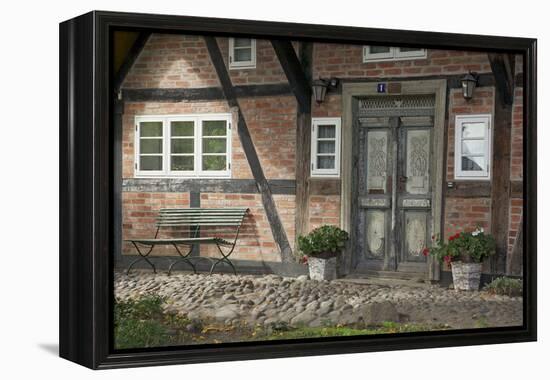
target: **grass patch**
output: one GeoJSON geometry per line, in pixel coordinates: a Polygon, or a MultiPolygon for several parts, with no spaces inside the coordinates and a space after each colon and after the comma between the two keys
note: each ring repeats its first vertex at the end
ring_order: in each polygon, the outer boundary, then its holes
{"type": "Polygon", "coordinates": [[[498,277],[489,284],[485,285],[484,290],[492,294],[504,295],[512,297],[516,296],[520,296],[523,294],[522,279],[515,279],[508,277],[498,277]]]}
{"type": "Polygon", "coordinates": [[[115,346],[117,349],[138,348],[164,346],[172,343],[174,339],[170,332],[169,324],[166,323],[166,316],[163,312],[162,305],[165,301],[161,297],[155,296],[147,296],[137,300],[118,301],[115,305],[114,325],[115,335],[115,346]]]}
{"type": "Polygon", "coordinates": [[[440,326],[431,326],[416,324],[405,324],[390,322],[384,322],[382,325],[374,327],[358,328],[343,326],[309,327],[291,328],[279,331],[275,330],[264,337],[268,340],[285,339],[299,339],[308,338],[333,337],[384,334],[399,333],[416,332],[446,329],[448,327],[440,326]]]}

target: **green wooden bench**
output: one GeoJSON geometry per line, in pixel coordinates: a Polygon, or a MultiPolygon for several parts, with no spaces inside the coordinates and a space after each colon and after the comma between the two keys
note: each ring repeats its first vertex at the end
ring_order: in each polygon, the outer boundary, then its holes
{"type": "Polygon", "coordinates": [[[206,257],[197,257],[197,259],[206,259],[212,262],[210,270],[211,275],[217,265],[223,262],[228,264],[236,275],[236,269],[229,258],[235,247],[243,221],[249,210],[248,208],[163,208],[159,212],[156,222],[156,231],[154,238],[148,239],[142,238],[128,239],[124,241],[132,243],[140,256],[129,265],[127,271],[128,275],[132,267],[138,262],[144,260],[153,268],[154,274],[157,270],[148,257],[157,245],[172,245],[180,257],[171,263],[168,270],[168,276],[175,265],[181,262],[185,262],[190,265],[196,274],[196,268],[189,257],[195,244],[215,244],[222,257],[217,259],[206,257]],[[171,238],[159,238],[160,229],[172,229],[172,233],[176,230],[181,233],[183,237],[171,238]],[[234,234],[234,238],[228,240],[221,237],[230,234],[234,234]],[[139,247],[148,247],[148,251],[142,252],[139,247]],[[187,250],[183,253],[179,246],[185,246],[187,250]]]}

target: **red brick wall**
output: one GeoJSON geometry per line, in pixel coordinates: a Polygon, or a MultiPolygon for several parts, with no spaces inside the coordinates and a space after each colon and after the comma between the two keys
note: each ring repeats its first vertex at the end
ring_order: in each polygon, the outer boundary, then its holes
{"type": "Polygon", "coordinates": [[[417,59],[393,61],[373,62],[363,63],[363,46],[325,43],[327,44],[314,44],[313,77],[336,77],[340,78],[359,77],[382,77],[421,76],[443,74],[463,74],[471,70],[479,73],[492,71],[486,53],[460,51],[428,50],[427,59],[417,59]]]}
{"type": "Polygon", "coordinates": [[[292,96],[280,96],[278,97],[266,97],[248,98],[239,100],[249,130],[261,163],[266,179],[294,179],[295,175],[296,117],[296,99],[292,96]]]}
{"type": "Polygon", "coordinates": [[[163,34],[152,34],[125,80],[123,86],[125,88],[183,88],[219,86],[218,78],[210,60],[203,38],[199,36],[163,34]]]}
{"type": "Polygon", "coordinates": [[[491,207],[491,202],[490,198],[447,198],[445,201],[445,224],[444,237],[447,238],[457,232],[466,231],[472,231],[478,226],[483,227],[486,231],[490,231],[491,207]]]}
{"type": "Polygon", "coordinates": [[[340,222],[340,195],[331,195],[327,196],[323,195],[311,195],[309,201],[309,229],[310,231],[325,224],[335,225],[339,226],[340,222]]]}

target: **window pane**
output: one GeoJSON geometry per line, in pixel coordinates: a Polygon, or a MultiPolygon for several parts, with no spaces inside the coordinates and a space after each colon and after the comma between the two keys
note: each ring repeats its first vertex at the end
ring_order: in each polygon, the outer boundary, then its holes
{"type": "Polygon", "coordinates": [[[141,122],[140,125],[140,136],[143,137],[157,137],[162,136],[162,122],[141,122]]]}
{"type": "Polygon", "coordinates": [[[208,139],[203,139],[203,153],[226,153],[226,139],[224,138],[206,138],[208,139]]]}
{"type": "Polygon", "coordinates": [[[193,136],[194,134],[194,122],[192,121],[174,121],[172,122],[171,123],[171,136],[193,136]]]}
{"type": "Polygon", "coordinates": [[[226,121],[222,120],[218,120],[212,121],[203,121],[203,136],[226,136],[226,121]]]}
{"type": "Polygon", "coordinates": [[[202,156],[202,170],[207,170],[205,171],[214,170],[226,170],[226,156],[202,156]]]}
{"type": "Polygon", "coordinates": [[[171,153],[193,153],[194,151],[194,140],[192,139],[172,139],[171,142],[171,153]]]}
{"type": "Polygon", "coordinates": [[[465,171],[483,171],[486,166],[486,164],[485,157],[462,157],[462,170],[465,171]]]}
{"type": "Polygon", "coordinates": [[[162,145],[163,140],[161,139],[140,139],[140,153],[161,153],[163,152],[162,145]]]}
{"type": "Polygon", "coordinates": [[[335,125],[319,125],[318,128],[318,138],[335,138],[335,132],[336,128],[335,125]]]}
{"type": "Polygon", "coordinates": [[[370,54],[374,54],[389,53],[390,51],[390,47],[388,46],[369,46],[369,50],[370,54]]]}
{"type": "Polygon", "coordinates": [[[151,170],[162,170],[162,156],[141,156],[140,159],[140,170],[144,171],[151,170]]]}
{"type": "Polygon", "coordinates": [[[462,154],[465,155],[485,155],[485,141],[483,140],[464,140],[462,144],[462,154]]]}
{"type": "Polygon", "coordinates": [[[252,53],[251,48],[241,48],[239,49],[235,49],[234,54],[234,61],[237,62],[246,62],[251,61],[251,59],[252,53]]]}
{"type": "Polygon", "coordinates": [[[171,159],[171,170],[174,171],[193,171],[194,169],[194,157],[192,156],[172,156],[171,159]]]}
{"type": "Polygon", "coordinates": [[[333,156],[318,156],[317,159],[317,168],[320,169],[335,169],[335,157],[333,156]]]}
{"type": "Polygon", "coordinates": [[[483,138],[485,137],[485,133],[486,127],[485,123],[463,123],[462,126],[462,137],[465,138],[483,138]]]}
{"type": "Polygon", "coordinates": [[[335,141],[318,141],[318,153],[335,153],[335,141]]]}
{"type": "Polygon", "coordinates": [[[247,47],[251,46],[252,42],[252,39],[248,38],[234,38],[234,47],[247,47]]]}

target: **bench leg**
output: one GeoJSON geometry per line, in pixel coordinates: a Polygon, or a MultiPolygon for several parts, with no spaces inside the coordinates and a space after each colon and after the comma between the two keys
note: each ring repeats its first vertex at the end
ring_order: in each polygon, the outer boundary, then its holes
{"type": "Polygon", "coordinates": [[[168,271],[168,276],[170,275],[173,267],[178,263],[183,261],[184,262],[188,263],[192,268],[194,273],[196,274],[196,268],[195,266],[188,257],[192,251],[193,247],[191,244],[189,251],[185,254],[182,254],[180,250],[177,246],[176,244],[172,244],[180,256],[181,257],[177,259],[170,264],[168,271]]]}
{"type": "Polygon", "coordinates": [[[219,263],[224,262],[230,265],[235,275],[237,274],[236,269],[233,264],[230,260],[229,257],[234,249],[234,245],[229,252],[230,253],[224,254],[224,253],[218,243],[216,245],[219,251],[222,256],[222,258],[216,260],[211,267],[210,272],[210,276],[212,274],[215,268],[219,263]]]}
{"type": "Polygon", "coordinates": [[[155,274],[156,274],[156,268],[154,265],[147,257],[152,251],[154,247],[154,245],[152,245],[148,252],[144,253],[142,253],[138,246],[135,242],[132,242],[132,243],[136,249],[140,257],[133,261],[128,267],[126,274],[129,275],[131,268],[138,262],[143,260],[147,262],[152,268],[155,274]]]}

